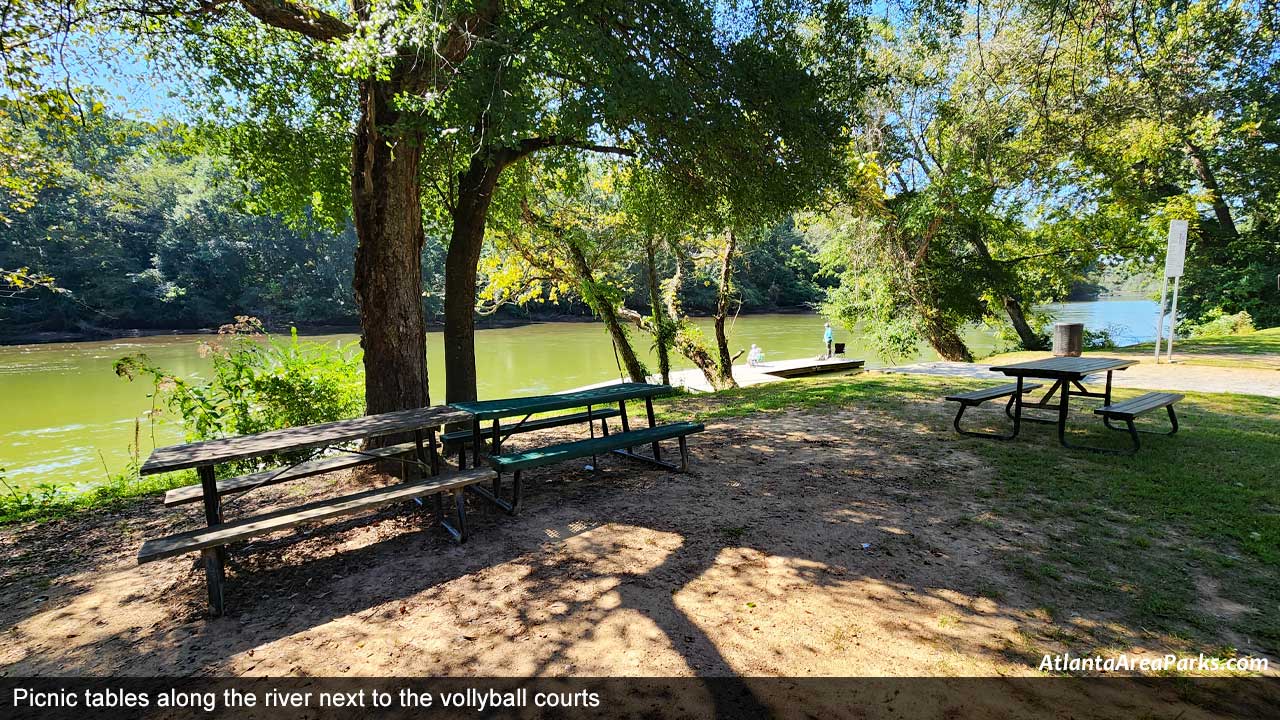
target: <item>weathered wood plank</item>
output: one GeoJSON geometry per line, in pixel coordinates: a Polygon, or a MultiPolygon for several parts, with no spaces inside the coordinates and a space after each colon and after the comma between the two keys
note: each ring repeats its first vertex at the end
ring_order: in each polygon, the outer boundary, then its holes
{"type": "Polygon", "coordinates": [[[1173,393],[1150,392],[1132,399],[1095,409],[1096,414],[1120,418],[1132,418],[1149,411],[1159,409],[1173,404],[1183,399],[1184,395],[1173,393]]]}
{"type": "MultiPolygon", "coordinates": [[[[310,460],[291,467],[275,468],[217,481],[217,488],[219,495],[239,493],[266,486],[375,462],[380,458],[387,458],[416,451],[416,444],[411,442],[365,451],[360,454],[347,454],[310,460]]],[[[166,507],[201,501],[203,494],[202,485],[195,484],[167,491],[163,503],[166,507]]]]}
{"type": "Polygon", "coordinates": [[[281,452],[303,450],[357,440],[440,426],[450,423],[471,421],[472,416],[467,412],[446,406],[433,406],[368,416],[320,424],[271,431],[254,435],[242,436],[158,448],[150,456],[139,472],[144,475],[173,471],[275,454],[281,452]]]}
{"type": "Polygon", "coordinates": [[[992,371],[1014,376],[1029,376],[1055,378],[1080,379],[1087,375],[1126,368],[1137,363],[1137,361],[1118,358],[1066,357],[1051,357],[1007,365],[991,367],[992,371]]]}
{"type": "Polygon", "coordinates": [[[306,522],[317,521],[377,507],[394,502],[459,488],[491,479],[494,471],[481,469],[379,488],[247,518],[216,526],[146,541],[138,553],[139,564],[213,547],[220,546],[259,535],[285,529],[306,522]]]}
{"type": "MultiPolygon", "coordinates": [[[[1018,387],[1016,383],[1010,383],[997,386],[979,389],[963,393],[945,396],[947,401],[967,402],[984,402],[989,400],[1012,395],[1017,391],[1018,387]]],[[[1022,390],[1024,394],[1043,386],[1038,383],[1024,383],[1022,390]]]]}

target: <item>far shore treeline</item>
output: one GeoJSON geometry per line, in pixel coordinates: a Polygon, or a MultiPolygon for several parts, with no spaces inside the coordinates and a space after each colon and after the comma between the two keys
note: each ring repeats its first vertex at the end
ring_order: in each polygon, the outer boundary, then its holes
{"type": "MultiPolygon", "coordinates": [[[[183,140],[192,130],[170,124],[163,127],[101,115],[59,143],[42,146],[41,153],[58,161],[28,210],[9,213],[0,248],[0,268],[30,267],[49,273],[67,293],[32,293],[0,303],[0,342],[106,337],[119,330],[214,330],[239,315],[253,315],[274,329],[359,326],[352,284],[356,235],[350,223],[335,229],[318,222],[289,222],[278,214],[254,212],[253,185],[238,180],[228,170],[229,159],[183,140]]],[[[736,255],[734,275],[743,313],[813,308],[832,281],[821,277],[812,246],[789,218],[763,229],[752,250],[736,255]]],[[[443,261],[446,236],[437,228],[429,228],[422,257],[423,309],[429,325],[443,322],[443,261]]],[[[492,314],[497,321],[592,318],[591,309],[573,294],[519,305],[505,303],[492,314]]],[[[694,315],[709,315],[715,308],[714,277],[701,266],[686,278],[681,292],[686,308],[694,315]]],[[[641,262],[628,268],[629,304],[642,308],[646,303],[641,262]]]]}
{"type": "Polygon", "coordinates": [[[736,313],[808,306],[863,334],[886,358],[909,356],[923,342],[949,360],[972,360],[964,329],[984,323],[1024,350],[1047,347],[1042,304],[1143,282],[1158,273],[1170,220],[1190,220],[1192,237],[1180,304],[1186,327],[1230,331],[1280,324],[1280,51],[1280,14],[1264,0],[1128,0],[1063,5],[1042,0],[865,4],[841,0],[546,2],[521,4],[481,1],[313,7],[288,2],[170,3],[151,11],[95,0],[67,3],[22,0],[0,16],[4,81],[0,96],[0,333],[13,339],[44,331],[92,334],[122,328],[205,328],[250,315],[273,327],[360,324],[368,412],[476,397],[476,318],[580,315],[600,318],[631,378],[647,376],[634,347],[653,345],[664,378],[673,352],[688,358],[717,389],[735,385],[725,325],[736,313]],[[173,97],[159,110],[101,88],[98,72],[140,76],[173,97]],[[430,323],[442,323],[443,368],[428,368],[421,334],[430,323]],[[445,398],[428,398],[428,372],[445,374],[445,398]],[[688,317],[712,315],[715,337],[703,337],[688,317]]]}

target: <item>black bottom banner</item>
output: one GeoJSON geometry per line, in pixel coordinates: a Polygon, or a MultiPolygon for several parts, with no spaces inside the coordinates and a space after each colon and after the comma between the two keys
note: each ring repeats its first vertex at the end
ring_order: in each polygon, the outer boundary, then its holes
{"type": "Polygon", "coordinates": [[[0,678],[0,718],[96,719],[157,718],[570,718],[1043,718],[1280,718],[1280,680],[1269,678],[1198,679],[1172,678],[579,678],[550,679],[492,678],[0,678]]]}

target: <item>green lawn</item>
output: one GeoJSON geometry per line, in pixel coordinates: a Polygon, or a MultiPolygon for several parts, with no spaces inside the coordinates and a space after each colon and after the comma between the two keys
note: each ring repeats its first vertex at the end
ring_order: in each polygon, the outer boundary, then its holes
{"type": "MultiPolygon", "coordinates": [[[[1280,326],[1239,335],[1201,337],[1174,341],[1174,358],[1192,364],[1227,365],[1280,369],[1280,326]]],[[[1153,342],[1124,348],[1123,350],[1151,354],[1154,349],[1153,342]]]]}
{"type": "MultiPolygon", "coordinates": [[[[939,399],[951,389],[984,385],[981,381],[868,373],[854,378],[799,380],[677,400],[663,410],[670,418],[694,415],[706,421],[788,409],[862,408],[912,422],[913,433],[961,452],[977,454],[991,468],[981,497],[991,510],[973,521],[998,526],[1007,520],[1047,527],[1052,544],[1021,548],[1009,558],[1009,568],[1038,588],[1047,614],[1055,618],[1074,612],[1091,615],[1117,612],[1126,626],[1186,640],[1208,652],[1225,651],[1223,637],[1247,637],[1274,652],[1280,648],[1280,494],[1280,398],[1190,393],[1178,407],[1182,430],[1173,437],[1143,435],[1144,446],[1137,456],[1109,456],[1060,447],[1053,426],[1030,425],[1015,442],[1003,442],[957,436],[949,426],[954,407],[939,399]],[[1198,591],[1207,581],[1217,586],[1217,597],[1249,610],[1227,621],[1207,613],[1198,591]]],[[[1072,420],[1080,442],[1121,447],[1127,440],[1123,434],[1106,431],[1089,407],[1080,407],[1072,420]]],[[[984,416],[997,423],[996,402],[984,416]]],[[[1163,412],[1147,422],[1165,424],[1163,412]]],[[[1119,390],[1120,398],[1142,392],[1119,390]]]]}

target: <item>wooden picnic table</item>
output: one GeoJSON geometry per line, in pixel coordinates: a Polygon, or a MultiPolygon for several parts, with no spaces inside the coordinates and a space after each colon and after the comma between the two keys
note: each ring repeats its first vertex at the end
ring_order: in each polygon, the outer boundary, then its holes
{"type": "Polygon", "coordinates": [[[1013,432],[1010,438],[1017,436],[1022,419],[1032,422],[1056,423],[1060,443],[1066,448],[1076,447],[1066,441],[1066,427],[1069,411],[1070,397],[1075,396],[1102,398],[1105,405],[1111,405],[1112,377],[1114,372],[1135,365],[1138,361],[1107,357],[1051,357],[1007,365],[990,367],[991,372],[999,372],[1017,379],[1017,389],[1013,396],[1013,432]],[[1037,401],[1029,402],[1023,399],[1025,378],[1036,378],[1054,380],[1053,386],[1037,401]],[[1101,392],[1091,391],[1082,384],[1088,377],[1106,372],[1105,389],[1101,392]],[[1057,420],[1023,415],[1023,408],[1057,409],[1057,420]],[[1052,399],[1056,393],[1059,397],[1055,403],[1052,399]]]}
{"type": "MultiPolygon", "coordinates": [[[[195,468],[199,477],[207,527],[214,528],[224,524],[220,490],[215,471],[217,465],[230,462],[265,457],[288,452],[330,447],[359,440],[366,440],[393,435],[410,434],[414,437],[415,460],[396,459],[396,461],[417,466],[435,475],[440,471],[434,431],[446,424],[470,421],[472,417],[468,412],[445,406],[435,406],[374,415],[320,424],[270,431],[254,435],[232,437],[157,448],[140,469],[140,474],[147,475],[195,468]]],[[[225,553],[225,544],[200,550],[204,554],[211,606],[215,614],[221,614],[225,553]]],[[[148,542],[140,553],[140,560],[176,553],[175,549],[165,546],[166,539],[148,542]]],[[[362,461],[390,460],[394,458],[384,453],[345,450],[362,461]]],[[[380,495],[362,499],[369,506],[384,499],[380,495]]],[[[183,538],[185,546],[200,549],[191,538],[183,538]]],[[[360,503],[348,502],[341,510],[358,507],[360,503]]],[[[317,510],[299,515],[304,520],[316,514],[317,510]]]]}

